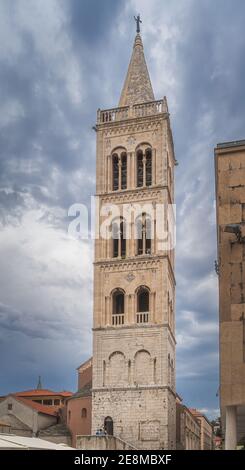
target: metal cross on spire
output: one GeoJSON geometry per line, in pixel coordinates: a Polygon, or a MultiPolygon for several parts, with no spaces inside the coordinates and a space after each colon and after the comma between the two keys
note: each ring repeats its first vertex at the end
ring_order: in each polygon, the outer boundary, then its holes
{"type": "Polygon", "coordinates": [[[140,23],[142,23],[142,20],[140,18],[140,14],[138,14],[137,17],[135,15],[134,17],[136,24],[136,32],[139,33],[140,33],[140,23]]]}

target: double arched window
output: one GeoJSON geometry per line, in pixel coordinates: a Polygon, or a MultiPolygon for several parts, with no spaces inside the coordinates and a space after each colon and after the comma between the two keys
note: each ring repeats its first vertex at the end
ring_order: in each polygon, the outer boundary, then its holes
{"type": "Polygon", "coordinates": [[[125,230],[126,232],[125,222],[122,217],[118,219],[113,220],[112,225],[112,254],[113,258],[119,257],[124,258],[126,257],[126,243],[125,230]]]}
{"type": "Polygon", "coordinates": [[[123,290],[118,288],[119,289],[114,290],[113,294],[112,295],[112,325],[117,326],[115,325],[120,325],[124,324],[124,314],[125,294],[123,290]]]}
{"type": "MultiPolygon", "coordinates": [[[[139,286],[135,292],[135,297],[136,323],[145,323],[149,322],[150,314],[150,289],[146,286],[139,286]]],[[[112,325],[115,326],[124,325],[125,321],[124,319],[125,313],[125,291],[121,288],[117,288],[112,291],[111,295],[112,307],[112,325]]]]}
{"type": "Polygon", "coordinates": [[[143,148],[139,148],[136,153],[136,161],[137,187],[147,186],[151,186],[152,184],[152,149],[148,146],[143,152],[143,148]]]}
{"type": "Polygon", "coordinates": [[[126,151],[122,151],[121,153],[113,153],[112,156],[112,185],[113,191],[127,189],[127,155],[126,151]]]}
{"type": "Polygon", "coordinates": [[[137,245],[136,251],[137,255],[151,254],[151,245],[152,237],[151,222],[151,218],[148,214],[142,213],[142,215],[137,217],[136,221],[137,245]]]}

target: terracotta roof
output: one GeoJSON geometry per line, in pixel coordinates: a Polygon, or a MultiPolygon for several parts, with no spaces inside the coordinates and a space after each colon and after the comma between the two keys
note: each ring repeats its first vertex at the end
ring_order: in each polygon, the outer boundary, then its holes
{"type": "Polygon", "coordinates": [[[14,393],[15,396],[27,397],[36,396],[57,396],[68,397],[72,395],[72,392],[66,391],[56,392],[46,389],[34,389],[32,390],[28,390],[14,393]]]}
{"type": "Polygon", "coordinates": [[[14,395],[13,396],[13,397],[27,406],[33,409],[34,409],[40,413],[47,414],[53,416],[57,416],[57,408],[53,406],[46,406],[33,401],[25,398],[14,395]]]}

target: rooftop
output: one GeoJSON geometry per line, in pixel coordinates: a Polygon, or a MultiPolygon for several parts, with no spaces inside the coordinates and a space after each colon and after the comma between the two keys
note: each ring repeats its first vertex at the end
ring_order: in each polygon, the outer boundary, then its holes
{"type": "Polygon", "coordinates": [[[245,146],[245,140],[236,140],[238,141],[234,141],[219,143],[217,144],[217,148],[226,148],[230,147],[245,146]]]}
{"type": "Polygon", "coordinates": [[[68,397],[72,395],[72,392],[68,391],[63,391],[55,392],[48,389],[34,389],[32,390],[28,390],[14,393],[13,395],[21,397],[25,397],[50,396],[55,396],[68,397]]]}
{"type": "Polygon", "coordinates": [[[51,406],[46,406],[38,403],[29,399],[14,395],[12,395],[15,399],[21,402],[27,406],[37,411],[37,412],[53,416],[57,416],[57,407],[51,406]]]}

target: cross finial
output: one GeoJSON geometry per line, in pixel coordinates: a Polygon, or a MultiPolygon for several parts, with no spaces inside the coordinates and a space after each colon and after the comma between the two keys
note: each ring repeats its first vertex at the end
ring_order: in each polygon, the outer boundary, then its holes
{"type": "Polygon", "coordinates": [[[140,14],[138,14],[137,17],[135,15],[134,17],[136,24],[136,32],[139,33],[140,33],[140,23],[142,23],[142,20],[140,18],[140,14]]]}

